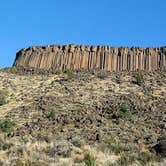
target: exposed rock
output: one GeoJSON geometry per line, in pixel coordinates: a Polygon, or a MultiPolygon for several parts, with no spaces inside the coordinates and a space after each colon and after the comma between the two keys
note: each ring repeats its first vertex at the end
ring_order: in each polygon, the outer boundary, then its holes
{"type": "Polygon", "coordinates": [[[164,141],[161,141],[154,146],[153,148],[157,154],[161,155],[166,157],[166,140],[162,140],[164,141]]]}
{"type": "Polygon", "coordinates": [[[118,71],[127,70],[131,71],[140,70],[154,71],[152,70],[162,69],[166,67],[166,47],[154,48],[141,48],[137,47],[127,48],[119,47],[121,48],[116,48],[108,46],[94,46],[72,45],[65,45],[61,46],[51,45],[52,46],[40,47],[28,47],[30,48],[20,50],[17,54],[13,66],[17,67],[21,67],[25,68],[32,69],[32,73],[36,69],[42,69],[52,71],[71,69],[81,70],[82,69],[89,69],[87,70],[98,69],[108,71],[118,71]]]}
{"type": "Polygon", "coordinates": [[[152,151],[154,151],[159,155],[164,156],[162,157],[166,157],[166,135],[159,137],[157,141],[159,142],[154,146],[152,147],[152,151]]]}

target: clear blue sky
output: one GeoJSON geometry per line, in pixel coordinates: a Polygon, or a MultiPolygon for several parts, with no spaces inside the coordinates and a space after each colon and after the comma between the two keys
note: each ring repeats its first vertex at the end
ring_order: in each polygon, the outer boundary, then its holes
{"type": "Polygon", "coordinates": [[[166,0],[1,0],[0,5],[0,68],[7,66],[11,66],[15,57],[15,53],[22,48],[34,45],[63,44],[73,43],[80,44],[92,44],[96,45],[101,44],[116,46],[161,46],[166,45],[166,0]]]}

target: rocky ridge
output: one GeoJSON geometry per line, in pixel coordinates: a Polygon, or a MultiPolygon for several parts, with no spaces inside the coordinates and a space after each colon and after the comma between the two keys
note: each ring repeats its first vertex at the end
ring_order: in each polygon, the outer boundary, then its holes
{"type": "Polygon", "coordinates": [[[125,70],[130,71],[143,70],[152,71],[165,68],[166,66],[166,47],[152,48],[147,48],[133,47],[129,48],[121,47],[117,48],[108,46],[95,46],[75,45],[71,44],[69,45],[61,45],[39,46],[35,46],[20,50],[17,54],[13,66],[18,68],[19,67],[31,69],[42,69],[52,71],[64,70],[68,69],[73,70],[80,70],[84,69],[87,70],[91,70],[96,69],[94,70],[116,71],[116,72],[125,70]]]}

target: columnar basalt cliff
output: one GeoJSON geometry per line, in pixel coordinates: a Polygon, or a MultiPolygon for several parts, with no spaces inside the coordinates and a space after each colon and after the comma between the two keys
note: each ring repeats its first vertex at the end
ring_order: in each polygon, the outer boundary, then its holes
{"type": "Polygon", "coordinates": [[[31,68],[51,70],[82,69],[87,69],[89,70],[94,69],[98,69],[108,71],[119,71],[126,70],[130,71],[141,70],[145,70],[149,71],[161,69],[166,68],[166,47],[152,48],[142,48],[138,47],[124,48],[122,47],[116,48],[108,46],[95,46],[73,45],[62,45],[64,46],[56,45],[50,45],[52,46],[36,47],[28,47],[30,48],[20,50],[17,54],[13,66],[18,67],[31,68]]]}

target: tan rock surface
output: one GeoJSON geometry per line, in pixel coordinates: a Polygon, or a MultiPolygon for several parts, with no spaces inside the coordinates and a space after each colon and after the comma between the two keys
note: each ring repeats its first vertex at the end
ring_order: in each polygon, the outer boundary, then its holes
{"type": "Polygon", "coordinates": [[[18,52],[13,66],[20,67],[31,68],[44,69],[48,70],[52,69],[56,70],[75,69],[89,69],[87,70],[94,69],[99,69],[107,71],[117,71],[130,70],[128,71],[142,70],[155,71],[153,70],[161,69],[166,67],[166,47],[154,48],[140,48],[136,47],[128,48],[115,48],[108,46],[94,46],[72,45],[66,45],[62,46],[52,45],[53,46],[39,47],[30,47],[26,49],[23,49],[18,52]]]}

